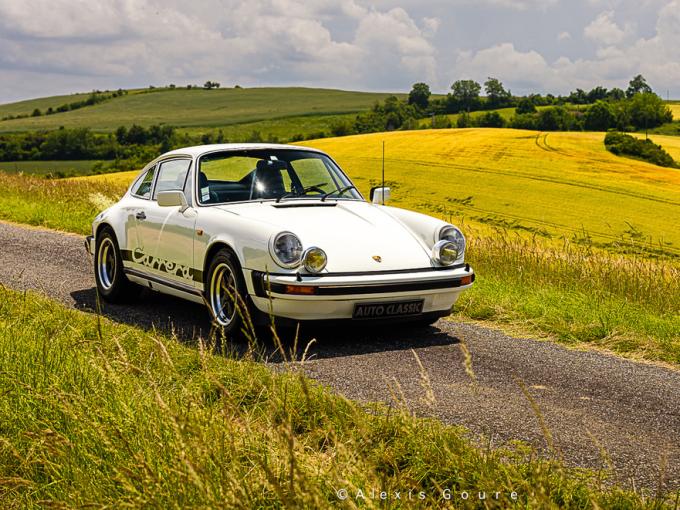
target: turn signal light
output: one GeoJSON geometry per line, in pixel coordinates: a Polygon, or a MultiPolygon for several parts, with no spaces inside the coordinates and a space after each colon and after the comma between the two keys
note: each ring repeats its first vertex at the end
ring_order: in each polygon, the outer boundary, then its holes
{"type": "Polygon", "coordinates": [[[465,286],[470,284],[473,282],[473,278],[472,275],[468,275],[461,278],[460,286],[465,286]]]}
{"type": "Polygon", "coordinates": [[[316,287],[312,286],[290,285],[285,285],[285,294],[310,295],[316,295],[316,287]]]}

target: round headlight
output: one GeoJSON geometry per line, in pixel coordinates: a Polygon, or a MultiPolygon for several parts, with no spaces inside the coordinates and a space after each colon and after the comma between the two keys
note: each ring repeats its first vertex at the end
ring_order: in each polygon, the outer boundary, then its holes
{"type": "Polygon", "coordinates": [[[311,273],[320,273],[326,267],[327,261],[326,253],[320,248],[316,247],[310,247],[304,251],[302,258],[302,262],[306,270],[311,273]]]}
{"type": "Polygon", "coordinates": [[[454,264],[459,257],[460,253],[455,243],[447,240],[442,240],[437,242],[433,248],[432,256],[435,261],[446,266],[454,264]]]}
{"type": "Polygon", "coordinates": [[[464,255],[466,245],[466,241],[464,236],[461,231],[457,228],[451,225],[446,225],[440,229],[437,237],[434,241],[448,241],[454,244],[459,254],[459,257],[464,255]]]}
{"type": "Polygon", "coordinates": [[[292,268],[296,267],[300,264],[302,253],[302,245],[299,239],[293,234],[289,232],[281,232],[275,236],[271,244],[270,250],[276,262],[281,266],[285,268],[292,268]]]}

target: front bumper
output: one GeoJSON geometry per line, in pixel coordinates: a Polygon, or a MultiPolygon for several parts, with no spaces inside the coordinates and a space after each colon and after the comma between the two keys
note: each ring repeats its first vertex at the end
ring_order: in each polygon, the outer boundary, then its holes
{"type": "Polygon", "coordinates": [[[84,242],[86,251],[91,255],[94,255],[95,245],[95,241],[94,236],[91,235],[86,237],[84,242]]]}
{"type": "Polygon", "coordinates": [[[462,291],[471,287],[476,276],[468,264],[449,269],[430,268],[422,270],[376,273],[364,273],[328,274],[321,275],[269,274],[257,271],[250,271],[250,282],[252,286],[251,298],[255,306],[262,312],[297,320],[352,319],[355,306],[362,303],[387,303],[419,299],[423,300],[422,316],[434,314],[447,315],[462,291]]]}

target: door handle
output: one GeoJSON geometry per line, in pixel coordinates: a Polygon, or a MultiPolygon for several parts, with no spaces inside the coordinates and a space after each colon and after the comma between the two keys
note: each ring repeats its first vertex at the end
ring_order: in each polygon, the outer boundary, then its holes
{"type": "Polygon", "coordinates": [[[135,217],[139,220],[143,220],[146,219],[146,215],[144,211],[139,211],[141,212],[136,213],[135,217]]]}

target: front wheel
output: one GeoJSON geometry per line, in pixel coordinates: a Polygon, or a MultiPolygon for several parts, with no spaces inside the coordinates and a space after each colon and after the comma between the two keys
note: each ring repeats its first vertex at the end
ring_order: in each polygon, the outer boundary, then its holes
{"type": "Polygon", "coordinates": [[[125,275],[118,245],[115,236],[111,230],[107,229],[98,234],[96,240],[96,246],[94,258],[95,279],[99,295],[107,302],[116,303],[120,303],[129,300],[134,292],[135,288],[134,284],[129,281],[125,275]]]}
{"type": "Polygon", "coordinates": [[[214,321],[222,330],[226,334],[240,332],[244,323],[244,319],[248,313],[245,283],[236,257],[228,250],[222,249],[215,256],[210,264],[206,284],[206,298],[214,321]]]}

